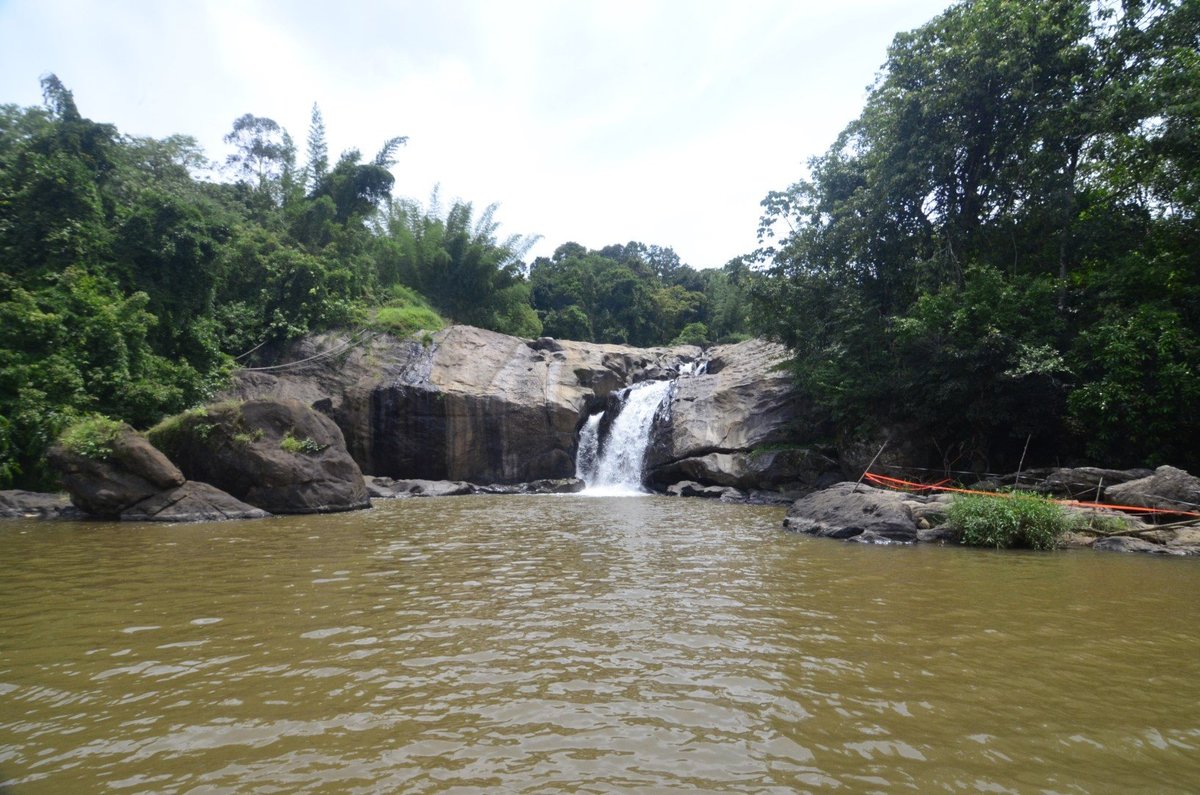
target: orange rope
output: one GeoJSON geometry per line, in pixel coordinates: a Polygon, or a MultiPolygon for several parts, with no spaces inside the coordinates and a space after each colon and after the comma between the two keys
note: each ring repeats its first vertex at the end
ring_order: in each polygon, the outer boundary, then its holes
{"type": "MultiPolygon", "coordinates": [[[[937,484],[923,484],[867,472],[864,476],[866,480],[882,487],[905,491],[919,492],[924,491],[939,491],[999,497],[1008,497],[1011,493],[974,490],[941,485],[949,481],[942,481],[937,484]]],[[[1133,513],[1178,515],[1200,517],[1200,512],[1145,507],[1073,500],[1050,500],[1055,503],[1074,507],[1111,509],[1133,513]]]]}

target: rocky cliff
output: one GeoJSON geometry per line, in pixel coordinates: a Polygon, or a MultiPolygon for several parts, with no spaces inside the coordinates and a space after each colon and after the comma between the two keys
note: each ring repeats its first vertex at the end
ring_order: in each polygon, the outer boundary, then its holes
{"type": "Polygon", "coordinates": [[[646,467],[652,482],[661,487],[684,480],[743,489],[801,487],[840,479],[835,461],[816,450],[798,446],[798,442],[814,437],[809,411],[798,396],[789,373],[782,366],[788,356],[785,347],[760,340],[751,340],[712,349],[701,374],[679,379],[671,393],[668,410],[655,425],[646,467]]]}
{"type": "Polygon", "coordinates": [[[228,398],[274,397],[302,400],[333,418],[343,432],[350,453],[368,475],[488,483],[516,483],[573,476],[578,429],[588,414],[600,408],[612,393],[642,380],[671,378],[707,359],[707,373],[681,379],[671,394],[670,422],[659,422],[650,459],[651,479],[662,486],[682,479],[752,488],[796,479],[814,468],[811,458],[768,448],[789,440],[799,409],[788,375],[775,367],[784,357],[784,349],[757,340],[703,351],[693,346],[648,349],[550,339],[524,340],[468,326],[453,326],[424,340],[400,340],[383,335],[353,341],[346,333],[310,337],[273,352],[261,368],[240,371],[228,398]]]}
{"type": "Polygon", "coordinates": [[[470,481],[477,483],[514,483],[573,476],[577,428],[591,406],[600,404],[608,394],[637,381],[674,374],[682,364],[699,359],[702,350],[693,346],[647,349],[546,339],[524,340],[472,327],[454,325],[424,341],[377,335],[350,346],[346,334],[330,334],[307,338],[273,353],[269,369],[240,371],[229,398],[272,397],[298,399],[331,416],[342,430],[351,454],[367,474],[399,478],[470,481]],[[302,362],[277,369],[275,363],[302,362]]]}

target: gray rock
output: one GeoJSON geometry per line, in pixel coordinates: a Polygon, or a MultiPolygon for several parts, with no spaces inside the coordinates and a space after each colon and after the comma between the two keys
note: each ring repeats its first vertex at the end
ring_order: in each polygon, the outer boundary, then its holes
{"type": "Polygon", "coordinates": [[[917,540],[917,527],[904,495],[850,482],[844,482],[797,500],[789,510],[784,525],[788,529],[826,537],[846,539],[868,532],[890,540],[908,542],[917,540]]]}
{"type": "Polygon", "coordinates": [[[87,457],[74,452],[61,445],[54,445],[47,453],[48,460],[58,473],[74,505],[87,513],[102,517],[115,518],[124,510],[163,490],[182,485],[185,479],[179,469],[144,437],[128,426],[124,426],[113,441],[111,454],[101,459],[87,457]]]}
{"type": "Polygon", "coordinates": [[[760,452],[762,448],[794,441],[796,421],[802,406],[792,378],[780,365],[788,358],[786,348],[758,339],[711,349],[706,373],[680,378],[671,392],[665,421],[655,422],[646,464],[651,481],[663,485],[683,479],[715,485],[767,488],[799,478],[794,473],[796,462],[784,454],[760,452]]]}
{"type": "Polygon", "coordinates": [[[1174,552],[1166,546],[1158,544],[1139,538],[1124,536],[1114,536],[1097,539],[1090,547],[1095,550],[1118,552],[1136,552],[1154,554],[1183,554],[1174,552]]]}
{"type": "Polygon", "coordinates": [[[123,511],[119,517],[124,521],[193,522],[265,518],[271,516],[268,512],[242,502],[211,485],[196,481],[188,481],[182,485],[156,494],[123,511]]]}
{"type": "Polygon", "coordinates": [[[1150,476],[1126,482],[1107,489],[1106,498],[1109,502],[1169,510],[1190,511],[1200,511],[1200,479],[1182,470],[1169,466],[1160,466],[1150,476]]]}
{"type": "Polygon", "coordinates": [[[383,477],[375,477],[368,480],[368,486],[373,497],[388,498],[462,496],[478,493],[477,487],[470,483],[459,481],[440,481],[416,479],[395,480],[383,477]]]}
{"type": "Polygon", "coordinates": [[[251,505],[276,514],[326,513],[371,507],[361,471],[345,449],[342,434],[332,420],[295,400],[253,400],[221,403],[179,416],[150,430],[151,438],[179,467],[189,479],[208,483],[251,505]]]}
{"type": "Polygon", "coordinates": [[[562,478],[558,479],[545,479],[519,484],[496,484],[477,487],[478,492],[492,494],[562,494],[577,493],[586,489],[586,483],[578,478],[562,478]]]}
{"type": "Polygon", "coordinates": [[[55,518],[61,516],[71,505],[69,496],[62,494],[51,494],[18,490],[1,490],[0,495],[0,518],[55,518]]]}
{"type": "Polygon", "coordinates": [[[670,485],[666,490],[666,494],[671,496],[694,497],[713,499],[721,499],[727,501],[745,501],[746,495],[740,490],[725,486],[711,486],[691,481],[684,481],[670,485]]]}
{"type": "Polygon", "coordinates": [[[671,373],[703,353],[697,346],[645,349],[561,340],[529,341],[468,326],[452,326],[433,335],[430,344],[382,335],[344,351],[347,336],[334,334],[306,338],[276,352],[271,361],[296,361],[334,350],[342,352],[275,373],[247,372],[237,373],[230,398],[280,397],[321,404],[342,430],[348,450],[364,471],[386,477],[468,481],[481,484],[515,484],[573,477],[579,417],[612,393],[654,372],[671,373]]]}
{"type": "Polygon", "coordinates": [[[942,524],[930,527],[918,529],[917,534],[917,541],[924,543],[956,544],[961,542],[961,532],[948,525],[942,524]]]}
{"type": "Polygon", "coordinates": [[[1077,467],[1053,469],[1038,486],[1039,491],[1055,496],[1094,502],[1099,494],[1099,499],[1104,500],[1108,488],[1153,474],[1151,470],[1142,469],[1128,470],[1116,470],[1093,467],[1077,467]]]}

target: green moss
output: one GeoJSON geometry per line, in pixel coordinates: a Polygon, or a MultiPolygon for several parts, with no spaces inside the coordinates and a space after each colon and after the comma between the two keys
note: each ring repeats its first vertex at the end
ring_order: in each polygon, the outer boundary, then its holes
{"type": "Polygon", "coordinates": [[[423,307],[407,306],[405,307],[383,307],[378,310],[375,317],[371,323],[372,327],[402,337],[423,330],[439,330],[445,326],[445,322],[434,310],[423,307]]]}
{"type": "Polygon", "coordinates": [[[386,304],[373,311],[367,322],[370,327],[403,338],[418,331],[436,331],[445,327],[446,322],[428,303],[425,299],[414,291],[401,285],[393,285],[389,290],[389,299],[386,304]]]}
{"type": "Polygon", "coordinates": [[[1072,528],[1074,523],[1062,507],[1045,498],[1033,494],[1013,493],[992,495],[957,495],[947,509],[947,523],[962,533],[962,544],[1006,548],[1054,549],[1059,545],[1062,535],[1072,528]]]}
{"type": "Polygon", "coordinates": [[[215,428],[215,424],[203,421],[208,419],[208,409],[197,407],[165,418],[151,428],[146,433],[147,437],[155,447],[164,450],[169,449],[173,444],[184,432],[200,429],[197,434],[202,438],[207,438],[215,428]]]}
{"type": "Polygon", "coordinates": [[[297,438],[289,431],[281,440],[280,447],[285,451],[294,454],[306,454],[311,455],[319,453],[326,447],[307,437],[297,438]]]}
{"type": "Polygon", "coordinates": [[[242,446],[248,446],[254,442],[259,440],[264,436],[264,432],[262,428],[257,428],[250,432],[240,432],[233,434],[232,441],[236,444],[242,446]]]}
{"type": "Polygon", "coordinates": [[[91,415],[69,425],[59,438],[59,443],[70,452],[83,457],[95,460],[107,460],[113,453],[113,445],[125,426],[125,424],[101,415],[91,415]]]}

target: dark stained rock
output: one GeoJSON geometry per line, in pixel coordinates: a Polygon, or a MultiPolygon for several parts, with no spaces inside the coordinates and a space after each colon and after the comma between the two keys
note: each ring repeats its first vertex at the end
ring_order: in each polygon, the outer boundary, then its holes
{"type": "Polygon", "coordinates": [[[477,487],[479,493],[496,494],[566,494],[582,492],[586,487],[586,483],[578,478],[562,478],[558,479],[545,479],[518,484],[496,484],[477,487]]]}
{"type": "Polygon", "coordinates": [[[174,417],[150,431],[151,438],[190,479],[208,483],[251,505],[275,514],[293,514],[334,512],[367,508],[370,502],[360,469],[347,452],[341,432],[332,420],[298,401],[261,399],[242,402],[225,402],[174,417]]]}
{"type": "Polygon", "coordinates": [[[479,490],[475,485],[461,481],[454,481],[411,479],[396,480],[378,475],[369,479],[367,487],[374,498],[430,497],[459,496],[474,494],[479,490]]]}
{"type": "Polygon", "coordinates": [[[1153,474],[1151,470],[1142,469],[1128,470],[1117,470],[1094,467],[1054,468],[1038,485],[1038,491],[1054,496],[1086,501],[1104,500],[1108,488],[1153,474]]]}
{"type": "Polygon", "coordinates": [[[110,454],[102,458],[87,457],[58,444],[49,449],[47,457],[52,466],[56,469],[74,504],[87,513],[102,517],[115,518],[124,510],[161,491],[183,485],[185,478],[179,469],[144,437],[125,425],[112,441],[110,454]]]}
{"type": "Polygon", "coordinates": [[[1121,552],[1137,552],[1153,554],[1183,554],[1177,552],[1173,552],[1169,547],[1139,538],[1126,536],[1113,536],[1097,539],[1090,547],[1095,550],[1121,552]]]}
{"type": "Polygon", "coordinates": [[[192,522],[266,518],[270,516],[268,512],[242,502],[211,485],[196,481],[188,481],[182,485],[153,495],[123,511],[119,517],[125,521],[192,522]]]}
{"type": "Polygon", "coordinates": [[[682,363],[696,360],[703,351],[694,345],[652,349],[548,339],[529,341],[468,326],[453,326],[433,335],[427,342],[379,336],[347,349],[347,336],[334,334],[306,338],[276,352],[271,361],[313,360],[281,372],[238,372],[229,397],[290,397],[311,405],[319,402],[344,432],[347,448],[365,473],[402,479],[456,480],[482,484],[515,484],[573,477],[578,425],[583,414],[613,392],[656,373],[674,374],[682,363]],[[320,355],[336,349],[337,357],[320,355]]]}
{"type": "Polygon", "coordinates": [[[945,524],[942,524],[917,530],[917,540],[922,543],[958,544],[961,540],[961,532],[957,529],[945,524]]]}
{"type": "Polygon", "coordinates": [[[741,489],[774,489],[783,487],[798,486],[811,490],[827,487],[843,480],[838,463],[830,457],[818,451],[805,449],[769,450],[711,452],[663,464],[652,470],[653,480],[658,483],[685,480],[720,486],[730,486],[741,489]]]}
{"type": "Polygon", "coordinates": [[[850,482],[844,482],[797,500],[789,510],[783,526],[789,529],[820,536],[847,539],[868,532],[888,540],[909,542],[917,540],[917,526],[913,518],[911,509],[906,503],[906,495],[850,482]]]}
{"type": "Polygon", "coordinates": [[[1151,475],[1114,486],[1106,491],[1106,499],[1111,502],[1120,504],[1189,512],[1200,511],[1200,478],[1191,475],[1185,471],[1171,466],[1160,466],[1151,475]]]}
{"type": "Polygon", "coordinates": [[[19,490],[2,490],[0,494],[0,518],[54,518],[60,516],[71,507],[69,496],[62,494],[52,494],[19,490]]]}
{"type": "Polygon", "coordinates": [[[732,487],[707,485],[691,481],[683,481],[670,485],[665,492],[671,496],[693,497],[713,499],[721,499],[727,501],[745,501],[746,495],[741,491],[732,487]]]}

